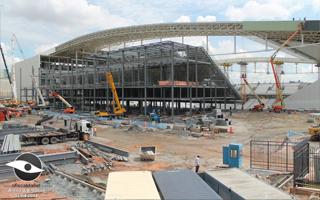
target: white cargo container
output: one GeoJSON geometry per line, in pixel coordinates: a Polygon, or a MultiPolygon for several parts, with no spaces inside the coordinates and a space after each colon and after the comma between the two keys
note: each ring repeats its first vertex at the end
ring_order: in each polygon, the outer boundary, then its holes
{"type": "Polygon", "coordinates": [[[161,199],[156,186],[153,179],[151,172],[147,171],[126,171],[124,172],[114,172],[110,173],[108,178],[106,191],[105,200],[134,200],[138,199],[143,200],[159,200],[161,199]]]}

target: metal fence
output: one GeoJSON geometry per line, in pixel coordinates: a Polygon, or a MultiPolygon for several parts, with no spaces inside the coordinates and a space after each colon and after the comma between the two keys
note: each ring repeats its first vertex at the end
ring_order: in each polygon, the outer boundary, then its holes
{"type": "Polygon", "coordinates": [[[257,169],[272,170],[276,171],[289,172],[293,172],[293,162],[294,146],[297,144],[295,143],[284,141],[283,142],[273,141],[250,140],[250,168],[257,169]]]}
{"type": "Polygon", "coordinates": [[[320,188],[320,148],[319,143],[314,143],[304,142],[299,145],[295,150],[294,155],[294,168],[293,172],[294,178],[293,176],[295,186],[304,186],[309,187],[320,188]]]}
{"type": "Polygon", "coordinates": [[[250,141],[250,167],[254,169],[272,170],[276,171],[289,172],[293,172],[293,178],[294,186],[307,187],[320,188],[320,142],[310,142],[306,139],[297,143],[298,142],[294,142],[282,141],[284,142],[254,140],[250,141]]]}

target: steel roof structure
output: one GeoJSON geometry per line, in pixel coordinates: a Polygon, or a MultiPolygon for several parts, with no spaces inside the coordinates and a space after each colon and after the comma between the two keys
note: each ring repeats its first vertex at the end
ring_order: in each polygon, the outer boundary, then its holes
{"type": "MultiPolygon", "coordinates": [[[[233,64],[239,63],[242,62],[250,63],[259,62],[263,63],[263,62],[267,63],[270,62],[270,57],[238,57],[236,58],[219,59],[215,59],[215,62],[219,65],[223,65],[224,63],[233,64]]],[[[293,58],[287,57],[277,57],[276,60],[281,61],[282,61],[285,63],[295,63],[312,64],[316,64],[318,63],[314,60],[306,59],[293,58]]]]}
{"type": "MultiPolygon", "coordinates": [[[[78,37],[55,47],[55,51],[52,55],[74,55],[76,51],[94,52],[100,50],[109,46],[125,42],[131,42],[143,40],[187,36],[249,36],[247,37],[254,36],[264,40],[266,39],[275,44],[280,44],[288,38],[297,28],[300,23],[303,23],[303,29],[300,35],[299,35],[292,40],[297,44],[305,44],[320,43],[320,20],[309,20],[305,21],[253,21],[231,22],[206,22],[184,23],[171,23],[153,24],[132,26],[103,30],[78,37]]],[[[299,48],[293,48],[289,50],[308,58],[320,62],[320,44],[312,45],[312,50],[308,51],[309,47],[299,48]]]]}

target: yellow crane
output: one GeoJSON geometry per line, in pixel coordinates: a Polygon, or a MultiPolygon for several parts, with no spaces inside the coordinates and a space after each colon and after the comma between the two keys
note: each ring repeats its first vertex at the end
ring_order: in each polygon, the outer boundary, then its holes
{"type": "Polygon", "coordinates": [[[106,73],[106,79],[109,86],[110,87],[113,94],[113,101],[116,103],[113,103],[113,113],[109,113],[105,111],[99,111],[95,112],[95,115],[99,117],[106,117],[119,116],[123,115],[126,111],[126,110],[120,103],[116,88],[114,82],[113,77],[111,72],[107,72],[109,73],[106,73]]]}
{"type": "Polygon", "coordinates": [[[308,130],[309,135],[311,136],[311,140],[314,141],[320,141],[320,116],[318,115],[316,115],[313,117],[314,119],[315,124],[309,127],[308,130]]]}

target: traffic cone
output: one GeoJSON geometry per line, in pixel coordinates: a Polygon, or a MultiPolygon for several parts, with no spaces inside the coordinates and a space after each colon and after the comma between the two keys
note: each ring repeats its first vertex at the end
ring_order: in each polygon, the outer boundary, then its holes
{"type": "Polygon", "coordinates": [[[233,131],[233,127],[231,125],[229,128],[229,132],[228,130],[229,134],[233,134],[234,132],[233,131]]]}

